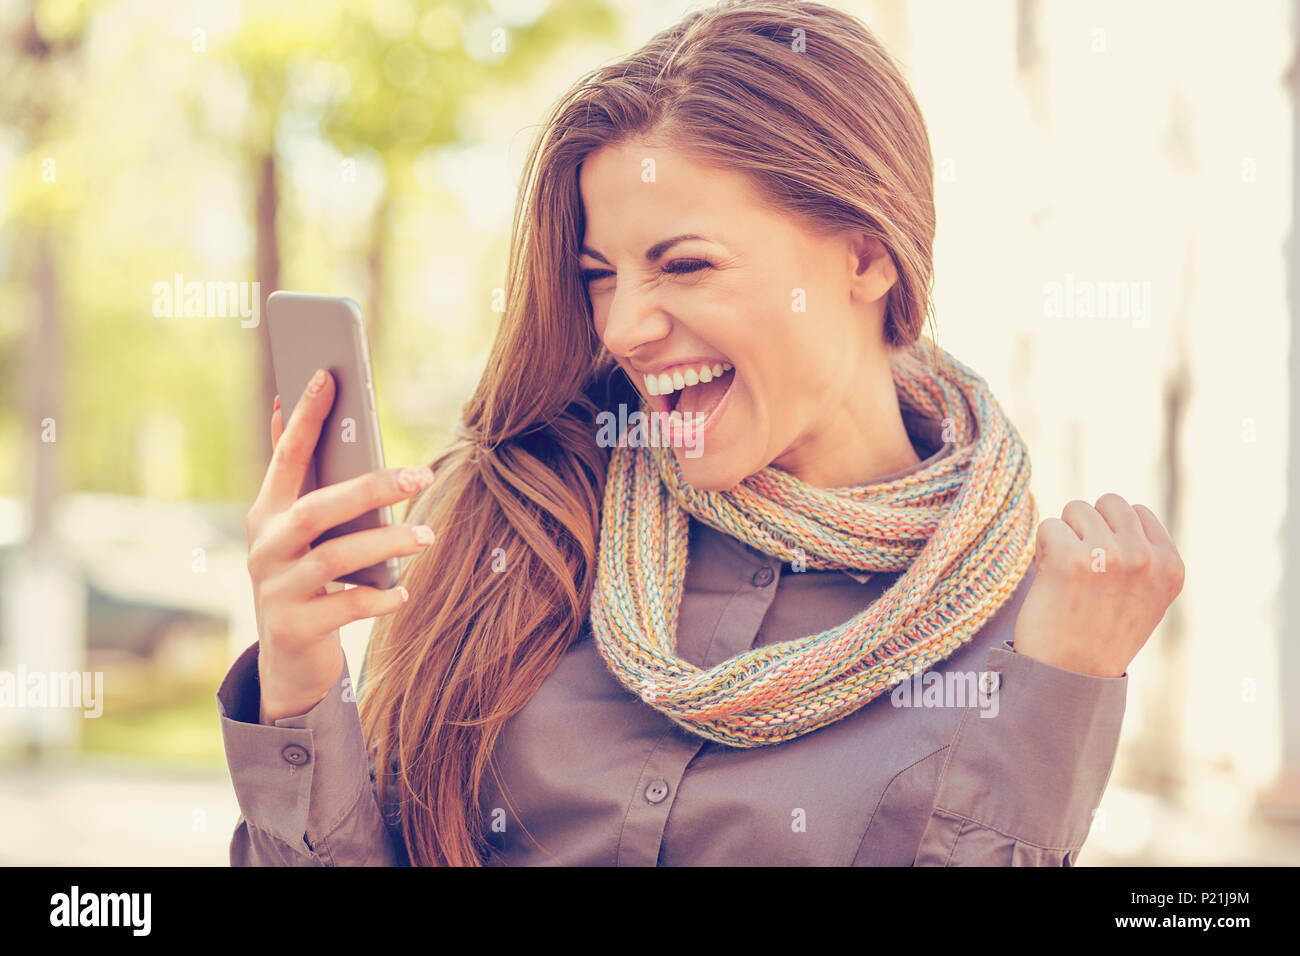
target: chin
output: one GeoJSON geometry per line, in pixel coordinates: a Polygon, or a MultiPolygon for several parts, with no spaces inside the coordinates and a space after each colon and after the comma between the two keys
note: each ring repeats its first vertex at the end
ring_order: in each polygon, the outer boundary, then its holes
{"type": "Polygon", "coordinates": [[[724,491],[736,486],[750,474],[738,465],[733,457],[728,457],[715,452],[711,454],[707,453],[693,457],[688,457],[687,450],[676,446],[673,450],[686,480],[691,486],[701,491],[724,491]]]}

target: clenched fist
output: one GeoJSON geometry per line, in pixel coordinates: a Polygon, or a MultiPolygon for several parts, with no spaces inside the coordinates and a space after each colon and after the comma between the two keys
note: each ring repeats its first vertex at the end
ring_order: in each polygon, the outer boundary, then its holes
{"type": "Polygon", "coordinates": [[[1065,505],[1060,518],[1048,518],[1039,524],[1036,537],[1036,575],[1017,618],[1014,636],[1015,652],[1070,670],[1101,677],[1121,677],[1182,589],[1185,567],[1170,536],[1152,511],[1142,505],[1131,506],[1118,494],[1102,494],[1094,507],[1076,498],[1065,505]]]}

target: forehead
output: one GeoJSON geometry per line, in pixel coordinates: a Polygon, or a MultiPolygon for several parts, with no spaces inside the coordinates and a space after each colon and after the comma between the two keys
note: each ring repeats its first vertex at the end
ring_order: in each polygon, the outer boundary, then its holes
{"type": "Polygon", "coordinates": [[[632,142],[603,147],[589,155],[580,167],[578,179],[586,227],[584,242],[634,244],[653,233],[652,242],[667,234],[664,230],[704,233],[724,241],[764,224],[769,225],[774,214],[762,204],[749,179],[735,172],[703,162],[678,149],[632,142]]]}

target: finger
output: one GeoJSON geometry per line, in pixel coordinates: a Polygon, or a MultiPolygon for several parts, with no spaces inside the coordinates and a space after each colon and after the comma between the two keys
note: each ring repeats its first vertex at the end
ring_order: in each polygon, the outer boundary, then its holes
{"type": "Polygon", "coordinates": [[[1070,525],[1058,518],[1047,518],[1039,523],[1036,533],[1036,551],[1043,556],[1053,556],[1078,548],[1084,542],[1070,525]]]}
{"type": "Polygon", "coordinates": [[[357,477],[316,489],[296,500],[283,514],[281,526],[275,530],[266,544],[267,554],[284,558],[304,552],[325,532],[372,510],[400,502],[431,484],[433,480],[433,472],[427,465],[415,468],[395,468],[376,470],[357,477]]]}
{"type": "Polygon", "coordinates": [[[318,369],[299,399],[275,447],[255,506],[275,511],[284,511],[297,499],[318,440],[323,422],[331,409],[335,393],[333,377],[323,369],[318,369]]]}
{"type": "Polygon", "coordinates": [[[1101,515],[1091,506],[1079,499],[1073,499],[1063,507],[1061,518],[1083,539],[1090,539],[1100,542],[1111,540],[1113,535],[1109,526],[1101,515]]]}
{"type": "Polygon", "coordinates": [[[282,411],[278,404],[278,395],[277,397],[277,404],[271,418],[271,435],[272,449],[274,450],[284,430],[282,411]]]}
{"type": "Polygon", "coordinates": [[[1176,551],[1176,547],[1171,536],[1151,509],[1141,504],[1133,505],[1133,509],[1141,524],[1144,532],[1148,540],[1155,546],[1162,547],[1176,551]]]}
{"type": "Polygon", "coordinates": [[[1141,542],[1145,539],[1142,525],[1136,513],[1126,500],[1117,494],[1109,493],[1102,495],[1097,501],[1095,510],[1101,514],[1114,534],[1119,537],[1141,542]]]}
{"type": "Polygon", "coordinates": [[[434,532],[428,526],[399,524],[351,533],[330,540],[313,549],[292,565],[282,581],[277,583],[277,590],[282,589],[285,596],[298,599],[315,595],[344,575],[387,561],[390,557],[402,557],[421,552],[434,541],[434,532]]]}
{"type": "Polygon", "coordinates": [[[355,586],[314,598],[301,605],[297,612],[304,633],[325,634],[356,621],[385,615],[399,608],[409,597],[407,590],[400,585],[390,589],[379,589],[366,586],[355,586]]]}

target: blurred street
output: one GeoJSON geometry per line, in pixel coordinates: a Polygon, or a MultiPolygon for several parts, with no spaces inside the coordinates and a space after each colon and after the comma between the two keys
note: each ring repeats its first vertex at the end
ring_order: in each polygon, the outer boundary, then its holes
{"type": "Polygon", "coordinates": [[[207,770],[164,769],[127,759],[82,756],[30,765],[12,761],[0,764],[0,865],[109,866],[225,866],[238,808],[226,769],[207,770]]]}

